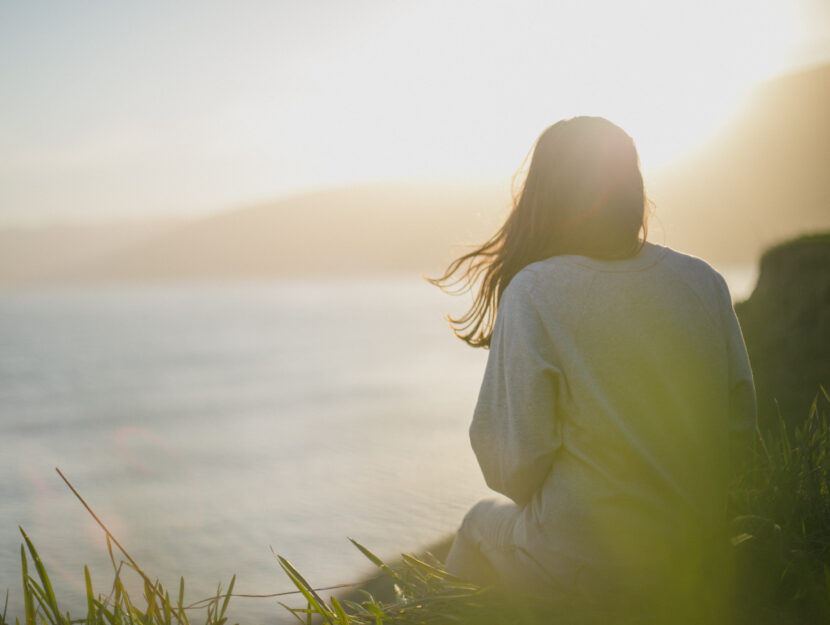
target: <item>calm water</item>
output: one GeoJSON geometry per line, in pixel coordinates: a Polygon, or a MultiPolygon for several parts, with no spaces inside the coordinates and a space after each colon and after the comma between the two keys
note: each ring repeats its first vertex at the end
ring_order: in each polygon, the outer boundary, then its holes
{"type": "MultiPolygon", "coordinates": [[[[384,558],[419,549],[453,531],[470,505],[487,492],[467,443],[467,428],[487,354],[452,338],[440,314],[459,305],[418,279],[401,278],[331,282],[223,284],[164,287],[73,288],[0,293],[0,593],[10,588],[10,615],[20,614],[19,524],[40,549],[60,596],[82,598],[83,564],[89,563],[97,589],[107,593],[110,576],[103,535],[53,470],[59,466],[140,564],[172,588],[184,574],[190,599],[202,598],[237,572],[237,592],[266,593],[292,589],[268,549],[288,557],[315,586],[355,581],[373,569],[345,538],[352,535],[384,558]]],[[[285,611],[269,600],[237,599],[232,617],[270,622],[288,622],[285,611]]],[[[747,267],[723,270],[739,297],[747,294],[754,276],[747,267]]],[[[64,606],[79,611],[81,601],[64,606]]]]}
{"type": "MultiPolygon", "coordinates": [[[[0,295],[0,588],[11,587],[13,598],[19,598],[19,523],[36,541],[61,590],[75,595],[80,589],[83,562],[90,562],[103,591],[109,578],[102,535],[53,470],[60,466],[142,567],[171,584],[183,573],[196,600],[237,572],[239,592],[267,593],[291,588],[268,548],[287,557],[317,586],[356,580],[372,567],[345,539],[351,535],[383,556],[416,550],[453,530],[466,510],[485,490],[466,442],[466,432],[485,356],[452,339],[440,314],[450,302],[423,282],[402,279],[336,283],[231,285],[54,290],[0,295]]],[[[236,608],[283,617],[283,610],[267,602],[240,599],[236,608]]]]}

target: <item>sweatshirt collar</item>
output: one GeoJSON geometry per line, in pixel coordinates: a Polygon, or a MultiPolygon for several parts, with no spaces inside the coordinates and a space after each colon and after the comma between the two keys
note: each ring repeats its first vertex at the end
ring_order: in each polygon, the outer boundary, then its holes
{"type": "Polygon", "coordinates": [[[643,270],[659,262],[667,248],[650,242],[646,242],[636,256],[629,258],[617,260],[601,260],[585,256],[575,255],[566,255],[557,257],[567,262],[590,268],[598,271],[613,272],[634,272],[643,270]]]}

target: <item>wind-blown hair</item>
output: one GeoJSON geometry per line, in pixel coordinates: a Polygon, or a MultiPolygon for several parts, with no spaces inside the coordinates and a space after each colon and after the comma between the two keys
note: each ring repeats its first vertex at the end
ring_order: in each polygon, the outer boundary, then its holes
{"type": "Polygon", "coordinates": [[[573,254],[606,260],[627,258],[637,254],[645,241],[647,226],[646,199],[638,155],[633,140],[622,129],[603,118],[582,116],[559,121],[546,129],[537,139],[521,190],[514,197],[513,206],[504,224],[488,241],[453,261],[442,276],[428,281],[446,290],[461,284],[453,293],[458,294],[473,290],[479,285],[471,307],[463,316],[449,319],[455,335],[474,347],[489,347],[500,297],[515,275],[529,264],[552,256],[573,254]]]}

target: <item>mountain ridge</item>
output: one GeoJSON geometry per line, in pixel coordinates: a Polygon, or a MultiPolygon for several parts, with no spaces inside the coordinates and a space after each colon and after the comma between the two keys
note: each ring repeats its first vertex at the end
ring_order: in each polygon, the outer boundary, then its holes
{"type": "MultiPolygon", "coordinates": [[[[495,183],[407,181],[336,188],[230,210],[138,236],[78,230],[63,240],[30,232],[24,236],[0,230],[0,286],[39,283],[74,283],[167,281],[398,272],[439,273],[465,243],[479,243],[491,235],[505,218],[510,205],[510,185],[495,183]],[[97,239],[112,236],[110,243],[97,239]]],[[[754,262],[765,248],[796,235],[830,229],[830,97],[830,63],[768,81],[756,88],[740,113],[709,143],[667,169],[649,176],[647,191],[658,207],[650,228],[652,240],[715,262],[754,262]]]]}

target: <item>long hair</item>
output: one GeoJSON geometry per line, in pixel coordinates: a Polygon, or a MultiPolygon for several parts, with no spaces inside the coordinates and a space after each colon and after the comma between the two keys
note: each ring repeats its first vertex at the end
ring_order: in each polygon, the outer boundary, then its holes
{"type": "Polygon", "coordinates": [[[557,255],[574,254],[606,260],[621,259],[636,255],[644,244],[647,226],[646,199],[638,156],[633,140],[622,129],[603,118],[582,116],[559,121],[546,129],[535,142],[530,163],[520,191],[514,197],[512,208],[505,222],[493,236],[481,245],[453,261],[441,277],[429,279],[431,283],[455,294],[471,291],[478,286],[471,308],[463,315],[449,320],[455,334],[474,348],[489,346],[500,298],[514,276],[528,264],[557,255]]]}

